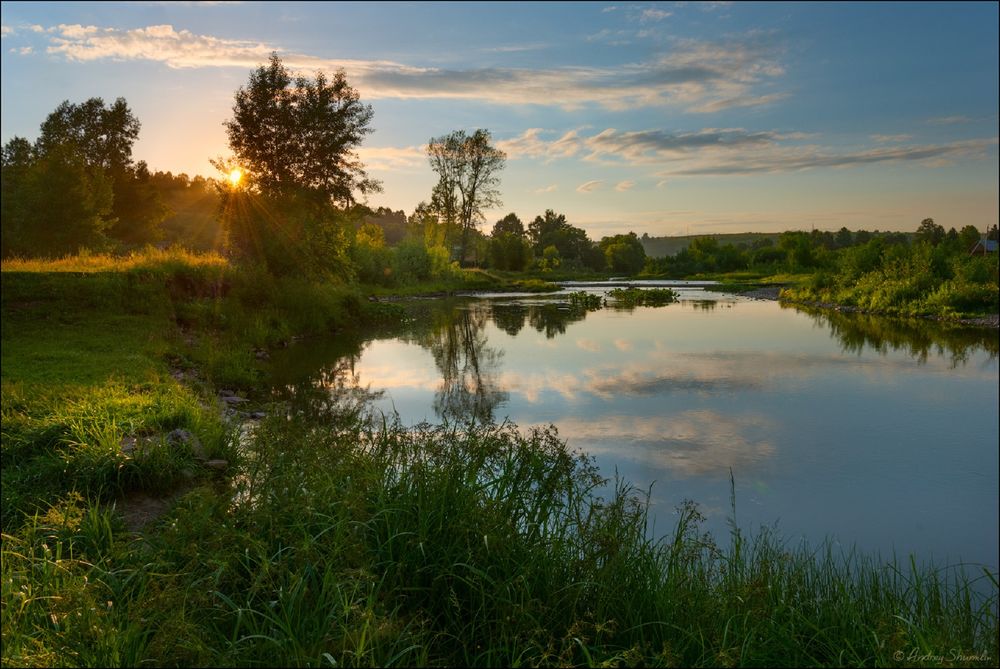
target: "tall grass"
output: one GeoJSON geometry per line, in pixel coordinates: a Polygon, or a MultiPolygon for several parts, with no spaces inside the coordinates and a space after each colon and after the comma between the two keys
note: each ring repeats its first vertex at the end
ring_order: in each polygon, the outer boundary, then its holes
{"type": "Polygon", "coordinates": [[[167,249],[160,249],[149,247],[128,254],[120,255],[93,253],[85,249],[78,253],[54,259],[44,258],[5,258],[0,264],[0,272],[72,272],[76,273],[119,272],[137,269],[148,269],[170,265],[192,267],[225,267],[229,265],[228,261],[216,252],[197,252],[175,246],[167,249]]]}
{"type": "Polygon", "coordinates": [[[737,530],[723,543],[701,531],[701,515],[693,502],[680,507],[673,535],[654,540],[646,531],[646,494],[624,482],[603,480],[591,460],[571,451],[552,429],[522,433],[510,424],[470,428],[421,426],[410,430],[384,419],[366,420],[356,408],[323,424],[286,416],[265,421],[253,433],[229,495],[206,487],[185,498],[142,550],[132,548],[113,519],[55,531],[54,519],[91,517],[99,511],[54,512],[17,536],[4,538],[4,663],[92,664],[100,662],[250,666],[536,665],[781,666],[914,664],[899,658],[947,655],[954,649],[997,661],[997,577],[976,567],[940,569],[822,547],[790,546],[768,531],[745,536],[737,530]],[[67,591],[93,606],[85,625],[65,622],[67,591]],[[14,593],[28,585],[30,606],[14,593]],[[113,608],[94,606],[107,596],[113,608]]]}

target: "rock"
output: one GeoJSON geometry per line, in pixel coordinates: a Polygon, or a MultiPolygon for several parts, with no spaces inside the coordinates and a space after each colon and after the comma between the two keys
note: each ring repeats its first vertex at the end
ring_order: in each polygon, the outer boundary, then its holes
{"type": "Polygon", "coordinates": [[[255,350],[255,356],[257,360],[269,360],[270,356],[268,352],[262,349],[255,350]]]}
{"type": "Polygon", "coordinates": [[[237,404],[250,401],[244,398],[232,395],[221,396],[222,401],[228,404],[237,404]]]}
{"type": "Polygon", "coordinates": [[[256,412],[251,412],[249,417],[252,419],[259,420],[264,418],[268,415],[264,412],[260,411],[254,411],[256,412]]]}
{"type": "Polygon", "coordinates": [[[134,452],[136,448],[137,440],[135,437],[126,436],[121,438],[120,449],[123,454],[130,455],[134,452]]]}
{"type": "Polygon", "coordinates": [[[223,471],[227,468],[229,464],[227,460],[221,459],[213,459],[205,462],[204,465],[208,468],[217,471],[223,471]]]}
{"type": "Polygon", "coordinates": [[[194,457],[198,459],[205,459],[206,455],[204,449],[198,437],[188,430],[179,428],[167,433],[166,440],[169,446],[176,447],[186,445],[190,448],[194,457]]]}

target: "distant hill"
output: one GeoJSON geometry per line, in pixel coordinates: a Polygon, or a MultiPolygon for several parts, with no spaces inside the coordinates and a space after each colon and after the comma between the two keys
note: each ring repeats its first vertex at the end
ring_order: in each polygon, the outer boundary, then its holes
{"type": "Polygon", "coordinates": [[[731,244],[735,245],[744,244],[749,247],[755,242],[769,239],[775,244],[782,233],[730,233],[732,234],[692,235],[665,237],[653,237],[643,236],[639,238],[648,257],[658,257],[671,256],[686,248],[693,239],[707,236],[717,239],[720,245],[731,244]]]}

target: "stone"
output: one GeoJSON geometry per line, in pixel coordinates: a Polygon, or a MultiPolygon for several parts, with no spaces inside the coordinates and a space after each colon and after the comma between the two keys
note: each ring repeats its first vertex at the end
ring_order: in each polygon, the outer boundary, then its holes
{"type": "Polygon", "coordinates": [[[204,465],[208,468],[217,471],[223,471],[227,468],[229,464],[227,460],[221,459],[213,459],[205,462],[204,465]]]}
{"type": "Polygon", "coordinates": [[[175,448],[186,445],[190,448],[194,457],[198,459],[205,459],[206,455],[204,449],[198,437],[188,430],[179,428],[167,433],[166,440],[169,445],[175,448]]]}

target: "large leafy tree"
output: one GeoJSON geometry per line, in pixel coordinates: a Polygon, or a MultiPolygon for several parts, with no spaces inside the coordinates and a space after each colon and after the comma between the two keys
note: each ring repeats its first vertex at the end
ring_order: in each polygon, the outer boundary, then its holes
{"type": "Polygon", "coordinates": [[[543,256],[546,248],[554,246],[560,258],[599,269],[603,268],[604,256],[600,250],[595,248],[586,231],[568,223],[564,214],[557,214],[552,210],[546,210],[543,216],[537,216],[529,226],[528,234],[532,241],[537,256],[543,256]]]}
{"type": "Polygon", "coordinates": [[[216,161],[216,166],[225,171],[238,166],[244,177],[237,187],[225,190],[222,211],[230,251],[251,261],[263,261],[272,271],[282,273],[306,271],[347,275],[351,274],[348,250],[353,236],[356,196],[381,191],[381,184],[368,176],[356,152],[365,136],[371,132],[372,107],[361,103],[358,92],[348,84],[344,71],[337,71],[331,78],[319,71],[314,78],[293,77],[275,53],[267,64],[251,72],[247,85],[236,91],[232,118],[225,122],[233,161],[216,161]]]}
{"type": "Polygon", "coordinates": [[[138,137],[141,125],[124,98],[117,98],[111,105],[106,105],[101,97],[95,97],[77,105],[64,100],[43,122],[36,148],[39,157],[43,158],[57,153],[64,157],[72,155],[74,162],[82,163],[92,172],[100,172],[111,184],[113,196],[107,235],[126,244],[135,245],[157,241],[162,236],[159,227],[169,211],[159,194],[149,183],[149,172],[144,162],[134,163],[132,156],[133,146],[138,137]]]}
{"type": "Polygon", "coordinates": [[[42,156],[23,138],[13,138],[3,149],[3,179],[2,252],[4,256],[55,256],[77,252],[83,248],[97,248],[106,245],[105,232],[111,223],[112,190],[110,181],[102,170],[87,165],[77,152],[63,146],[53,146],[42,156]]]}
{"type": "Polygon", "coordinates": [[[634,232],[630,232],[627,234],[604,237],[599,245],[605,256],[607,268],[615,272],[630,274],[635,274],[643,269],[646,257],[644,248],[634,232]]]}
{"type": "Polygon", "coordinates": [[[370,125],[373,115],[372,106],[361,103],[358,92],[348,84],[344,70],[338,70],[330,79],[321,71],[312,79],[292,76],[275,53],[271,55],[270,62],[251,73],[248,84],[236,92],[232,119],[225,122],[230,147],[251,188],[267,196],[303,195],[322,203],[338,203],[348,207],[355,202],[355,192],[364,195],[382,190],[380,183],[368,176],[356,152],[363,139],[373,130],[370,125]]]}
{"type": "Polygon", "coordinates": [[[144,165],[136,166],[132,160],[132,148],[141,126],[122,97],[107,107],[101,98],[92,98],[80,104],[63,102],[42,122],[38,139],[33,146],[22,138],[14,138],[3,149],[3,255],[55,255],[108,246],[109,236],[120,241],[135,243],[154,241],[166,210],[154,192],[142,188],[137,171],[143,171],[144,165]]]}
{"type": "Polygon", "coordinates": [[[920,224],[915,234],[915,239],[919,242],[924,242],[935,246],[941,243],[945,238],[946,233],[945,229],[931,218],[926,218],[920,224]]]}
{"type": "Polygon", "coordinates": [[[498,172],[503,169],[506,158],[505,152],[491,145],[492,138],[488,130],[478,129],[471,135],[458,131],[430,140],[427,150],[431,167],[440,177],[431,203],[437,203],[439,210],[447,215],[454,210],[457,214],[457,224],[461,232],[459,260],[464,261],[471,231],[484,220],[484,210],[502,205],[498,188],[500,182],[498,172]]]}
{"type": "Polygon", "coordinates": [[[531,260],[531,248],[525,234],[523,223],[514,213],[510,213],[495,223],[490,236],[489,248],[491,260],[494,267],[507,270],[523,270],[531,260]]]}

